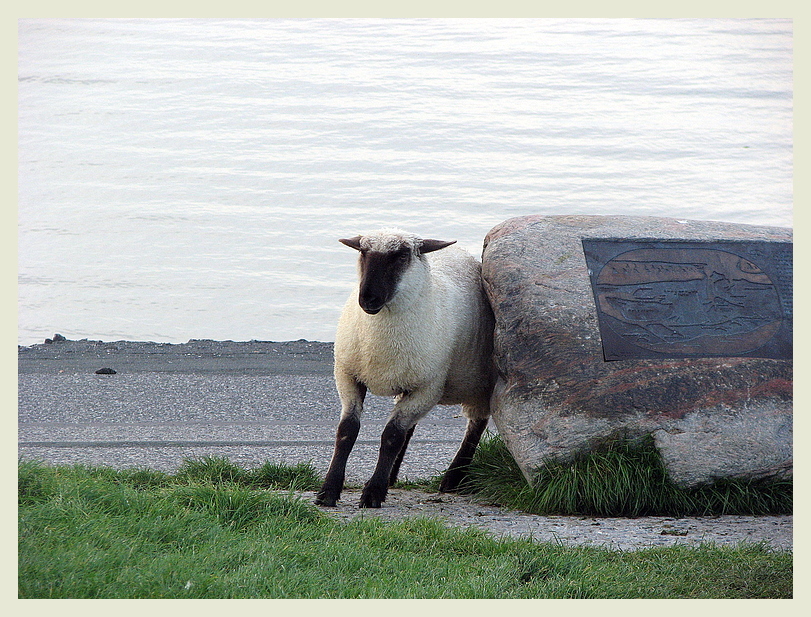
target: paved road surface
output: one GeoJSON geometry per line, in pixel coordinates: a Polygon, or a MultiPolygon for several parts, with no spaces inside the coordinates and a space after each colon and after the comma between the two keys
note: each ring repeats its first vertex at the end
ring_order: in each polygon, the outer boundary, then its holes
{"type": "MultiPolygon", "coordinates": [[[[332,344],[302,341],[276,343],[255,341],[242,343],[201,340],[177,345],[120,341],[112,343],[82,340],[19,347],[19,372],[19,456],[54,463],[84,463],[122,467],[146,467],[172,472],[186,459],[208,455],[226,456],[237,464],[253,468],[267,461],[294,463],[308,460],[323,474],[329,462],[340,408],[332,377],[332,344]],[[95,370],[112,367],[117,374],[99,375],[95,370]]],[[[401,477],[425,477],[442,472],[450,461],[462,437],[465,423],[459,407],[437,407],[417,428],[401,472],[401,477]]],[[[369,396],[357,444],[351,458],[347,478],[351,482],[364,482],[373,471],[381,432],[392,406],[391,399],[369,396]]]]}

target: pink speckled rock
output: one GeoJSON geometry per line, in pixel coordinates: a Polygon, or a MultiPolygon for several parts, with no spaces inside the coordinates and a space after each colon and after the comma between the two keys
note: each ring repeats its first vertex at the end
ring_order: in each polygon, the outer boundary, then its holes
{"type": "Polygon", "coordinates": [[[582,244],[582,238],[793,241],[791,229],[646,217],[557,216],[530,216],[507,220],[486,236],[483,257],[483,279],[496,319],[494,359],[500,376],[493,399],[493,421],[528,480],[548,459],[568,460],[611,437],[652,434],[673,480],[683,486],[693,486],[724,477],[770,477],[792,472],[792,361],[737,357],[661,359],[632,359],[615,362],[604,361],[596,310],[582,244]]]}

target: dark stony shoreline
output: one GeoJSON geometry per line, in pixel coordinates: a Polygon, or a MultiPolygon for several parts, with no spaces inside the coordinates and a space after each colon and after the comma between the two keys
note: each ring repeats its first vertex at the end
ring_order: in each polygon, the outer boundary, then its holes
{"type": "Polygon", "coordinates": [[[108,342],[84,339],[80,340],[48,340],[53,342],[18,347],[18,372],[23,373],[93,372],[101,368],[112,368],[118,373],[162,372],[175,373],[212,373],[238,372],[261,375],[296,374],[332,374],[333,344],[302,340],[282,342],[261,341],[255,340],[243,342],[196,339],[181,344],[148,342],[120,341],[108,342]]]}

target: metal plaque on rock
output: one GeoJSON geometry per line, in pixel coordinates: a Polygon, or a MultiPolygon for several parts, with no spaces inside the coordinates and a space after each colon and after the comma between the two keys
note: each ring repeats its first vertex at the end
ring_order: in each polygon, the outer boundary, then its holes
{"type": "Polygon", "coordinates": [[[646,358],[723,357],[728,356],[792,359],[793,348],[792,281],[792,243],[761,241],[696,241],[597,239],[582,239],[597,313],[605,361],[646,358]]]}

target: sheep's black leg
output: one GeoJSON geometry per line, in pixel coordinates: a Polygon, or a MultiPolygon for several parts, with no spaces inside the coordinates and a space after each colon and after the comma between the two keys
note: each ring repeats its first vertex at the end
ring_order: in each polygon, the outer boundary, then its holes
{"type": "Polygon", "coordinates": [[[347,460],[356,440],[360,427],[360,418],[356,415],[347,415],[342,418],[337,429],[334,453],[323,486],[317,494],[315,500],[315,504],[331,507],[335,506],[343,488],[347,460]]]}
{"type": "Polygon", "coordinates": [[[389,420],[382,434],[378,460],[376,468],[371,478],[364,486],[359,506],[363,508],[380,508],[383,501],[385,501],[388,490],[389,482],[394,463],[404,446],[408,431],[399,427],[394,420],[389,420]]]}
{"type": "Polygon", "coordinates": [[[455,492],[466,476],[468,467],[472,459],[481,437],[488,423],[488,418],[482,419],[469,419],[467,425],[466,432],[459,450],[445,474],[440,484],[440,492],[455,492]]]}
{"type": "Polygon", "coordinates": [[[414,432],[416,425],[406,433],[404,442],[393,465],[389,478],[389,486],[392,486],[396,483],[402,461],[410,440],[414,432]]]}

